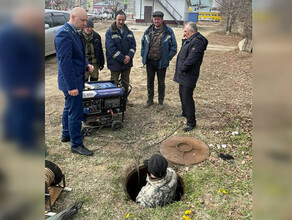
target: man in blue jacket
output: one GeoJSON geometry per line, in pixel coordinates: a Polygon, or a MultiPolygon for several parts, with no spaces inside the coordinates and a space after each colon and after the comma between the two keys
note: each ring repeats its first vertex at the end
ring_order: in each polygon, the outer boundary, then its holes
{"type": "Polygon", "coordinates": [[[177,52],[177,45],[174,33],[172,29],[163,22],[163,18],[164,14],[160,11],[155,11],[153,14],[153,24],[148,27],[143,36],[142,39],[141,51],[142,61],[145,66],[146,63],[147,77],[147,83],[148,99],[145,105],[146,108],[150,107],[153,103],[154,91],[154,85],[155,73],[157,73],[158,83],[158,93],[159,109],[161,110],[165,109],[163,103],[165,95],[165,81],[166,69],[169,65],[169,61],[174,57],[177,52]]]}
{"type": "Polygon", "coordinates": [[[55,45],[58,64],[58,81],[59,89],[63,91],[65,98],[65,105],[62,120],[63,127],[62,134],[62,142],[69,142],[71,139],[71,152],[89,156],[93,155],[93,152],[84,147],[81,132],[81,124],[83,113],[82,93],[84,86],[84,77],[86,68],[93,73],[94,67],[86,61],[85,49],[82,41],[77,31],[83,29],[87,23],[87,14],[85,10],[79,7],[75,7],[71,12],[70,17],[70,21],[63,26],[56,34],[55,39],[55,45]]]}
{"type": "Polygon", "coordinates": [[[121,10],[115,14],[115,21],[107,31],[105,37],[107,65],[108,69],[110,69],[111,73],[111,79],[117,81],[121,75],[121,79],[125,81],[124,86],[127,92],[128,90],[127,84],[130,80],[130,72],[133,65],[133,58],[135,54],[136,50],[136,43],[132,30],[131,32],[125,23],[126,17],[125,13],[121,10]]]}
{"type": "Polygon", "coordinates": [[[176,69],[174,79],[175,82],[179,83],[179,93],[182,106],[182,113],[177,115],[179,117],[186,117],[187,121],[187,125],[184,129],[185,132],[191,131],[196,127],[195,106],[193,96],[193,92],[196,86],[200,71],[200,67],[202,63],[204,54],[208,44],[208,40],[197,31],[197,27],[194,22],[190,22],[185,25],[183,43],[180,51],[177,58],[176,65],[176,69]]]}

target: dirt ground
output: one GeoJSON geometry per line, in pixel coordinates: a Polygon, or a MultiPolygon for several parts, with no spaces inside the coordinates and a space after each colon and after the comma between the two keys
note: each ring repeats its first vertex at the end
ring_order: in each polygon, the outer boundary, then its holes
{"type": "MultiPolygon", "coordinates": [[[[84,201],[83,208],[75,219],[125,219],[128,212],[131,219],[180,219],[186,209],[191,209],[194,214],[193,219],[251,219],[251,207],[252,203],[251,188],[251,170],[252,164],[251,137],[252,124],[251,120],[252,88],[252,78],[251,74],[252,62],[251,54],[238,51],[237,44],[242,38],[236,35],[226,36],[220,32],[221,28],[219,24],[203,23],[198,23],[198,29],[210,42],[204,58],[199,79],[194,94],[196,103],[197,129],[187,133],[182,132],[184,120],[173,117],[176,113],[180,112],[181,108],[178,92],[178,85],[173,80],[175,69],[176,55],[172,60],[166,74],[166,84],[165,111],[159,111],[157,102],[157,78],[155,82],[155,105],[148,109],[142,108],[147,99],[146,86],[146,69],[142,64],[140,53],[141,49],[141,38],[147,26],[132,23],[128,23],[129,27],[134,33],[137,45],[137,49],[130,77],[130,82],[133,87],[129,100],[135,105],[127,108],[125,115],[124,129],[114,132],[109,128],[104,128],[84,139],[84,145],[95,152],[94,157],[85,157],[70,153],[70,143],[61,143],[61,119],[64,103],[64,97],[57,84],[57,64],[55,55],[47,57],[45,61],[46,133],[46,140],[48,155],[46,159],[56,162],[65,174],[68,187],[74,188],[72,192],[64,192],[55,204],[54,211],[60,211],[76,201],[84,201]],[[135,167],[135,162],[138,158],[140,163],[154,153],[159,151],[159,142],[171,134],[175,136],[188,136],[197,138],[205,142],[210,148],[210,157],[201,164],[192,166],[181,166],[170,163],[173,168],[181,175],[185,183],[185,194],[181,201],[167,207],[152,209],[141,209],[132,201],[128,199],[124,189],[126,175],[135,167]],[[214,149],[219,152],[231,154],[235,159],[233,163],[229,163],[219,158],[214,149]],[[223,198],[216,194],[221,184],[227,188],[229,195],[223,198]],[[234,136],[230,135],[234,131],[238,131],[240,135],[234,136]],[[219,147],[226,143],[226,148],[219,147]]],[[[104,48],[105,33],[110,23],[95,23],[95,29],[101,36],[104,48]]],[[[178,44],[179,51],[183,34],[183,27],[173,27],[178,44]]],[[[109,71],[106,67],[100,73],[100,80],[107,80],[111,77],[109,71]]]]}

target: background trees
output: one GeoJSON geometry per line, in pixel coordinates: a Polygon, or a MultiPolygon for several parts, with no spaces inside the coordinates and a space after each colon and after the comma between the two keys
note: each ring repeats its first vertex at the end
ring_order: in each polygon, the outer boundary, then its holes
{"type": "Polygon", "coordinates": [[[252,36],[252,0],[215,0],[218,6],[220,12],[225,22],[225,27],[226,35],[228,35],[231,33],[232,29],[235,24],[239,24],[244,28],[243,32],[250,40],[252,36]]]}

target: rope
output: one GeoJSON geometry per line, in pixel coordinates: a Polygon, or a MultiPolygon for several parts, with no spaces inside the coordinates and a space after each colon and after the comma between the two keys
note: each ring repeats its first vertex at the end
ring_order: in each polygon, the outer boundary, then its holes
{"type": "Polygon", "coordinates": [[[53,171],[48,168],[45,168],[45,184],[47,187],[51,185],[54,181],[55,179],[55,175],[53,171]]]}

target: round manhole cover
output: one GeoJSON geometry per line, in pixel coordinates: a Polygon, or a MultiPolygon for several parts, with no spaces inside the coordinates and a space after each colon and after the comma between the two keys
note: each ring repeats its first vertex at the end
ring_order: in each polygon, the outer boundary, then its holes
{"type": "Polygon", "coordinates": [[[209,149],[206,144],[199,140],[191,137],[170,137],[161,143],[160,147],[160,151],[163,156],[168,160],[174,163],[182,165],[186,165],[197,164],[205,160],[206,160],[209,155],[209,149]]]}

